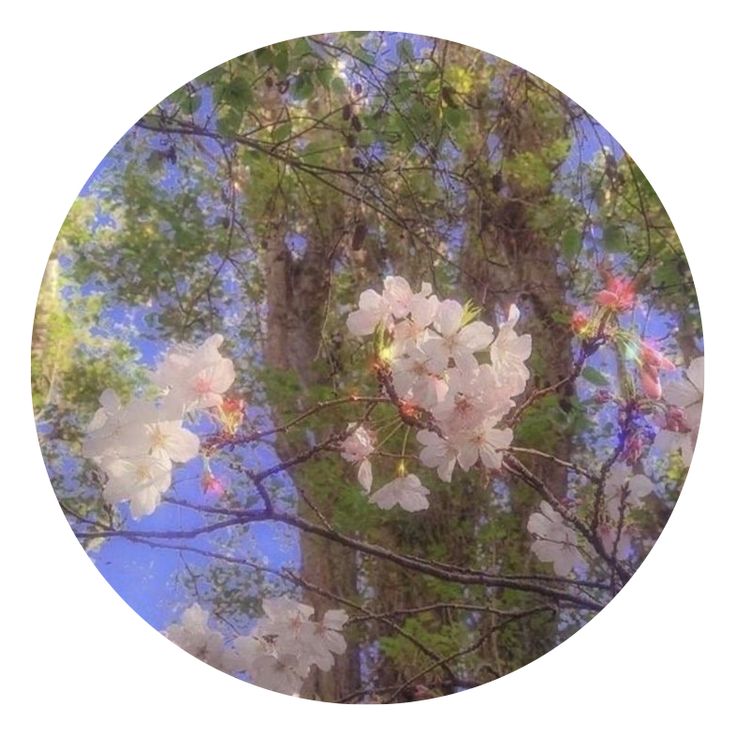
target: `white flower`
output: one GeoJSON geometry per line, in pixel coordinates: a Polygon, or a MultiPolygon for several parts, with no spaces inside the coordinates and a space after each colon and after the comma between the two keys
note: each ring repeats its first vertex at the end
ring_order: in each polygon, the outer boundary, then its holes
{"type": "Polygon", "coordinates": [[[341,632],[344,625],[348,619],[347,613],[341,609],[333,609],[325,612],[322,622],[316,624],[308,644],[310,661],[324,671],[330,670],[334,663],[334,655],[343,654],[347,648],[347,644],[341,632]]]}
{"type": "Polygon", "coordinates": [[[477,364],[473,354],[489,347],[493,337],[493,331],[491,327],[479,320],[463,326],[464,307],[455,300],[445,300],[439,304],[435,321],[435,326],[440,336],[429,337],[423,344],[424,351],[431,359],[430,367],[434,373],[442,374],[447,368],[451,358],[457,366],[472,368],[477,364]]]}
{"type": "Polygon", "coordinates": [[[667,383],[663,388],[663,397],[670,404],[684,409],[689,426],[695,431],[699,427],[704,390],[704,358],[700,356],[692,361],[686,372],[685,378],[667,383]]]}
{"type": "Polygon", "coordinates": [[[598,529],[598,534],[606,554],[613,555],[615,546],[616,553],[615,558],[618,560],[623,560],[629,557],[633,551],[632,538],[631,534],[626,526],[622,526],[620,531],[617,523],[613,525],[607,524],[601,524],[598,529]]]}
{"type": "Polygon", "coordinates": [[[476,427],[483,422],[500,419],[513,405],[504,388],[498,382],[491,366],[484,364],[469,370],[454,368],[447,371],[448,392],[444,399],[431,411],[451,439],[456,435],[476,427]]]}
{"type": "Polygon", "coordinates": [[[283,694],[298,696],[306,674],[295,655],[278,653],[275,648],[264,640],[253,636],[236,638],[234,645],[237,654],[233,661],[233,671],[246,671],[253,684],[283,694]]]}
{"type": "Polygon", "coordinates": [[[665,427],[659,430],[653,446],[662,452],[673,452],[680,451],[685,465],[690,465],[701,419],[704,385],[704,358],[701,356],[693,360],[687,370],[684,378],[665,384],[663,388],[663,397],[670,405],[681,408],[685,427],[679,427],[672,429],[665,427]]]}
{"type": "Polygon", "coordinates": [[[230,659],[226,653],[223,635],[208,626],[208,613],[202,609],[196,602],[182,613],[181,623],[170,625],[164,632],[165,636],[184,650],[205,662],[221,670],[229,671],[225,661],[230,659]]]}
{"type": "Polygon", "coordinates": [[[389,301],[372,289],[361,292],[359,299],[359,309],[349,314],[347,318],[347,327],[352,334],[358,336],[372,335],[378,325],[387,326],[391,318],[392,310],[389,301]]]}
{"type": "MultiPolygon", "coordinates": [[[[426,296],[420,293],[413,295],[409,305],[410,317],[402,320],[395,325],[393,336],[395,353],[399,355],[414,346],[419,346],[431,335],[428,329],[434,320],[439,306],[439,299],[434,295],[426,296]]],[[[425,283],[425,287],[430,286],[425,283]]]]}
{"type": "Polygon", "coordinates": [[[390,307],[392,315],[398,319],[406,317],[409,313],[414,295],[408,282],[402,277],[393,276],[389,276],[384,279],[384,289],[383,296],[390,307]]]}
{"type": "Polygon", "coordinates": [[[417,440],[424,445],[420,453],[420,460],[426,467],[436,468],[440,479],[449,483],[457,460],[457,450],[446,439],[431,431],[422,428],[417,434],[417,440]]]}
{"type": "Polygon", "coordinates": [[[463,434],[461,440],[457,443],[458,453],[458,463],[466,471],[480,459],[483,465],[488,468],[500,469],[502,461],[502,450],[509,447],[513,438],[513,433],[511,429],[496,429],[494,418],[486,421],[478,427],[463,434]]]}
{"type": "Polygon", "coordinates": [[[298,695],[303,682],[314,664],[325,672],[334,666],[334,655],[345,653],[347,645],[341,631],[348,618],[347,614],[341,609],[328,610],[320,623],[311,620],[315,610],[311,607],[283,596],[264,600],[263,607],[266,616],[258,621],[254,631],[248,636],[237,637],[233,643],[234,647],[228,661],[232,671],[246,671],[254,684],[287,694],[298,695]]]}
{"type": "Polygon", "coordinates": [[[412,473],[395,479],[382,487],[368,499],[382,509],[389,509],[397,504],[407,511],[414,512],[428,508],[429,502],[427,498],[429,490],[423,486],[417,476],[412,473]]]}
{"type": "Polygon", "coordinates": [[[361,485],[367,492],[370,491],[372,484],[372,465],[368,458],[374,451],[373,437],[369,431],[363,426],[357,426],[353,423],[347,426],[349,430],[355,428],[349,436],[342,442],[341,449],[341,456],[346,460],[353,463],[358,464],[358,480],[361,485]]]}
{"type": "Polygon", "coordinates": [[[537,537],[531,546],[532,552],[543,562],[552,562],[556,575],[565,576],[569,575],[573,568],[582,559],[576,545],[576,532],[567,526],[562,516],[552,508],[548,502],[542,501],[540,505],[540,512],[531,514],[527,526],[528,531],[537,537]]]}
{"type": "Polygon", "coordinates": [[[637,507],[642,504],[644,497],[650,494],[654,487],[652,481],[642,474],[631,475],[628,467],[623,464],[617,464],[612,468],[604,486],[604,494],[606,502],[606,509],[611,519],[615,521],[619,519],[622,511],[626,506],[637,507]]]}
{"type": "Polygon", "coordinates": [[[111,389],[105,389],[99,399],[101,407],[95,414],[87,429],[87,433],[82,445],[82,456],[99,461],[106,456],[135,455],[140,455],[148,453],[146,438],[139,432],[126,433],[127,427],[131,420],[130,406],[126,407],[122,406],[116,392],[111,389]],[[127,441],[122,442],[124,433],[127,441]]]}
{"type": "MultiPolygon", "coordinates": [[[[384,280],[383,294],[379,294],[373,289],[366,290],[361,293],[358,304],[359,308],[347,317],[347,326],[350,332],[358,337],[372,334],[379,325],[389,328],[393,327],[394,319],[403,319],[413,312],[414,329],[422,330],[421,323],[426,327],[431,321],[432,317],[427,317],[436,307],[436,297],[430,299],[431,289],[430,284],[423,284],[422,290],[414,295],[409,284],[402,276],[387,276],[384,280]]],[[[406,340],[406,335],[400,341],[406,340]]]]}
{"type": "Polygon", "coordinates": [[[266,688],[273,691],[289,695],[298,696],[303,684],[303,676],[300,671],[299,661],[295,655],[289,654],[266,654],[253,659],[249,671],[253,684],[266,688]]]}
{"type": "Polygon", "coordinates": [[[103,496],[110,504],[129,500],[132,516],[136,519],[152,513],[158,505],[163,494],[171,486],[171,464],[169,460],[151,455],[143,455],[129,458],[109,456],[103,458],[101,465],[109,477],[103,492],[103,496]]]}
{"type": "Polygon", "coordinates": [[[222,403],[222,395],[232,384],[235,377],[232,360],[221,357],[219,350],[224,338],[217,334],[210,337],[198,348],[178,347],[169,352],[162,363],[152,375],[153,382],[160,387],[168,390],[167,401],[174,409],[182,414],[190,410],[214,407],[222,403]]]}
{"type": "Polygon", "coordinates": [[[443,399],[447,393],[447,383],[441,378],[433,373],[429,367],[430,357],[418,347],[411,345],[406,350],[406,357],[396,359],[392,364],[392,376],[394,387],[401,398],[410,398],[425,409],[430,409],[443,399]]]}
{"type": "Polygon", "coordinates": [[[490,350],[491,362],[501,382],[509,384],[510,396],[514,396],[523,392],[530,375],[525,363],[531,354],[531,335],[527,334],[519,336],[514,329],[521,315],[515,304],[510,306],[508,320],[500,325],[498,334],[491,346],[490,350]]]}
{"type": "Polygon", "coordinates": [[[125,456],[131,454],[144,443],[144,451],[160,458],[182,463],[188,462],[199,453],[199,439],[194,433],[182,427],[182,418],[176,418],[176,413],[170,405],[158,406],[152,403],[138,400],[131,403],[126,412],[126,421],[119,433],[120,439],[121,455],[125,456]]]}

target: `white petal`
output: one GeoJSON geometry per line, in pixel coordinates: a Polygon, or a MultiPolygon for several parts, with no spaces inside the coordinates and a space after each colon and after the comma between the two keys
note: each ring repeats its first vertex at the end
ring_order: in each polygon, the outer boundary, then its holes
{"type": "Polygon", "coordinates": [[[370,492],[373,478],[372,473],[372,466],[370,461],[367,459],[360,463],[358,471],[358,480],[361,486],[368,492],[370,492]]]}

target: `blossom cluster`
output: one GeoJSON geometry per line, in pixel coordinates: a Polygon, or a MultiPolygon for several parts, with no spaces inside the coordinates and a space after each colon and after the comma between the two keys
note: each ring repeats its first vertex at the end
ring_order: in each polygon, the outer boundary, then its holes
{"type": "Polygon", "coordinates": [[[102,496],[110,503],[129,501],[134,519],[152,513],[171,484],[173,463],[187,463],[199,453],[200,445],[199,438],[182,424],[195,411],[219,406],[222,402],[222,395],[234,381],[233,362],[218,353],[223,340],[222,335],[212,335],[199,347],[176,347],[167,354],[163,362],[151,375],[152,383],[160,389],[160,395],[151,400],[136,398],[124,406],[113,389],[104,390],[100,398],[100,407],[88,426],[81,454],[97,463],[108,477],[102,496]]]}
{"type": "Polygon", "coordinates": [[[226,646],[223,635],[209,626],[207,613],[197,604],[192,605],[182,615],[181,623],[171,625],[164,632],[167,637],[183,649],[213,666],[230,673],[245,672],[252,683],[281,693],[298,696],[304,681],[314,665],[323,671],[328,671],[334,666],[335,656],[345,653],[347,645],[341,630],[349,618],[343,609],[327,610],[320,621],[311,620],[315,613],[312,607],[284,596],[263,600],[265,617],[259,619],[250,635],[236,637],[230,646],[226,646]]]}
{"type": "Polygon", "coordinates": [[[703,356],[693,359],[682,377],[666,384],[663,388],[663,398],[667,405],[660,429],[654,442],[654,447],[662,452],[680,452],[684,466],[690,466],[701,417],[704,388],[704,360],[703,356]]]}
{"type": "MultiPolygon", "coordinates": [[[[633,525],[629,523],[628,515],[631,510],[640,507],[653,489],[653,481],[641,474],[631,475],[630,468],[622,463],[617,463],[610,471],[603,486],[603,514],[597,533],[605,552],[619,560],[627,559],[633,551],[633,525]]],[[[531,513],[526,529],[535,537],[530,549],[540,561],[552,563],[555,573],[565,577],[585,562],[580,550],[584,547],[579,542],[577,533],[558,511],[554,510],[548,501],[541,501],[539,512],[531,513]]]]}
{"type": "MultiPolygon", "coordinates": [[[[627,409],[629,416],[624,456],[632,466],[650,446],[662,452],[679,454],[685,467],[690,464],[701,415],[704,378],[704,361],[702,356],[694,358],[681,378],[662,380],[662,374],[671,374],[678,367],[652,341],[641,338],[634,330],[622,328],[618,322],[619,315],[634,309],[636,302],[635,282],[608,272],[604,274],[604,286],[594,297],[599,309],[590,315],[578,310],[572,315],[571,324],[573,331],[584,340],[610,340],[616,346],[621,358],[635,361],[640,395],[636,397],[638,405],[632,415],[630,401],[627,409]],[[650,423],[645,415],[657,415],[654,424],[650,423]]],[[[613,398],[608,392],[599,392],[598,398],[601,404],[613,398]]],[[[627,402],[619,401],[621,407],[627,402]]]]}
{"type": "MultiPolygon", "coordinates": [[[[513,398],[524,391],[530,374],[525,364],[531,353],[531,336],[517,334],[515,329],[521,315],[514,304],[495,335],[490,325],[477,318],[479,310],[451,299],[439,300],[428,283],[424,283],[418,292],[413,292],[407,281],[399,276],[385,277],[382,294],[370,289],[360,295],[359,308],[347,317],[347,328],[356,336],[378,335],[382,344],[378,357],[390,368],[390,380],[404,411],[419,410],[432,420],[417,432],[417,439],[421,443],[420,462],[427,467],[435,468],[442,481],[449,482],[456,464],[466,471],[479,462],[487,468],[500,469],[503,451],[512,441],[512,429],[499,427],[499,423],[514,405],[513,398]]],[[[412,512],[428,507],[428,492],[415,475],[403,473],[403,463],[398,477],[371,495],[369,500],[384,509],[397,504],[412,512]]],[[[374,450],[373,439],[365,428],[361,427],[352,432],[342,447],[343,457],[359,464],[359,479],[367,492],[373,480],[367,459],[374,450]]]]}

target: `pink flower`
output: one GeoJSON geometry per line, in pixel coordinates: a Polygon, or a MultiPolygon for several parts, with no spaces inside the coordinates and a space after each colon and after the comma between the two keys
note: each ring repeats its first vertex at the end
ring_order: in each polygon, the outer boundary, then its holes
{"type": "Polygon", "coordinates": [[[225,487],[222,481],[218,478],[210,471],[206,470],[202,475],[201,486],[205,494],[218,498],[222,496],[225,491],[225,487]]]}
{"type": "Polygon", "coordinates": [[[572,329],[575,334],[580,334],[584,331],[588,324],[589,320],[588,316],[580,310],[576,310],[572,316],[570,324],[572,329]]]}
{"type": "Polygon", "coordinates": [[[633,283],[634,282],[609,275],[606,278],[605,288],[596,294],[595,300],[600,305],[616,311],[628,311],[633,307],[636,294],[633,283]]]}
{"type": "Polygon", "coordinates": [[[662,395],[662,389],[659,377],[660,370],[673,370],[676,366],[660,352],[647,343],[642,343],[640,356],[641,360],[640,373],[640,379],[642,390],[647,397],[654,400],[659,400],[662,395]]]}

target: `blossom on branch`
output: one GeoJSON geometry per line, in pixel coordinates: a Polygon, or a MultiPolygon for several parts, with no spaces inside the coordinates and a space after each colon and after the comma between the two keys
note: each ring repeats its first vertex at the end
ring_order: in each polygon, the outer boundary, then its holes
{"type": "Polygon", "coordinates": [[[633,308],[636,296],[636,292],[633,282],[625,279],[608,274],[605,279],[605,288],[597,293],[595,299],[598,304],[607,308],[615,312],[620,312],[627,311],[633,308]]]}
{"type": "Polygon", "coordinates": [[[396,478],[383,486],[371,495],[369,501],[382,509],[389,509],[398,504],[404,510],[412,512],[423,510],[429,508],[429,502],[427,498],[429,491],[413,473],[396,478]]]}
{"type": "Polygon", "coordinates": [[[200,347],[183,346],[177,347],[169,352],[162,363],[152,375],[152,382],[167,392],[167,401],[183,414],[188,411],[219,406],[223,400],[223,395],[230,387],[234,381],[235,375],[232,360],[220,356],[219,349],[223,342],[223,335],[216,334],[208,338],[200,347]]]}
{"type": "Polygon", "coordinates": [[[171,464],[170,460],[150,455],[143,455],[128,458],[110,456],[104,457],[101,464],[108,477],[103,493],[104,499],[111,504],[129,501],[132,516],[136,519],[152,513],[160,502],[162,495],[171,486],[171,464]]]}
{"type": "Polygon", "coordinates": [[[196,602],[184,611],[180,623],[172,624],[163,632],[166,637],[181,648],[210,665],[225,671],[229,671],[228,663],[229,655],[226,650],[223,634],[209,627],[208,622],[209,614],[196,602]]]}
{"type": "Polygon", "coordinates": [[[531,546],[532,551],[541,562],[552,562],[555,574],[562,576],[568,576],[575,566],[583,561],[578,549],[576,532],[567,525],[561,515],[551,507],[547,501],[542,501],[540,505],[540,512],[531,514],[527,526],[527,530],[536,537],[531,546]]]}
{"type": "Polygon", "coordinates": [[[630,467],[619,463],[612,468],[604,485],[604,494],[607,512],[612,520],[617,521],[623,512],[628,508],[633,508],[641,506],[644,498],[652,492],[654,486],[651,480],[642,474],[631,475],[630,467]]]}
{"type": "MultiPolygon", "coordinates": [[[[200,452],[200,438],[182,425],[186,416],[197,409],[219,406],[222,402],[222,394],[234,381],[233,363],[218,353],[223,340],[221,335],[213,335],[198,348],[176,348],[169,352],[161,365],[152,375],[154,384],[163,389],[164,394],[153,400],[135,398],[125,407],[115,392],[108,388],[100,396],[100,407],[89,424],[82,448],[82,455],[96,462],[108,474],[102,497],[110,503],[129,501],[134,519],[152,513],[172,483],[172,463],[187,463],[200,452]]],[[[214,477],[205,474],[202,481],[206,491],[216,495],[224,490],[214,477]]]]}
{"type": "Polygon", "coordinates": [[[238,636],[233,643],[233,654],[227,659],[232,670],[246,672],[254,684],[279,692],[298,696],[304,681],[313,665],[324,671],[329,671],[335,663],[335,655],[343,654],[348,646],[341,632],[349,617],[341,608],[326,611],[321,622],[313,621],[314,608],[284,596],[279,598],[264,599],[263,604],[265,617],[257,621],[255,628],[248,636],[238,636]]]}
{"type": "MultiPolygon", "coordinates": [[[[501,468],[503,451],[510,446],[513,436],[511,428],[498,426],[514,405],[513,398],[525,390],[530,374],[525,363],[531,355],[531,335],[517,335],[516,328],[521,316],[518,308],[512,304],[495,337],[492,327],[476,317],[479,310],[451,299],[439,301],[426,283],[418,293],[412,292],[407,282],[399,277],[386,277],[382,295],[367,289],[359,298],[359,310],[348,317],[348,329],[358,335],[370,334],[381,326],[383,330],[377,333],[378,364],[388,369],[396,407],[404,421],[419,426],[417,440],[423,445],[418,460],[427,467],[436,468],[441,481],[450,482],[456,463],[466,470],[478,463],[493,470],[501,468]]],[[[414,475],[406,476],[403,471],[401,475],[374,493],[370,501],[385,509],[398,505],[407,510],[414,511],[428,507],[428,492],[414,475]]],[[[349,439],[343,445],[343,457],[352,462],[365,462],[364,455],[347,452],[355,443],[361,449],[361,439],[349,439]]]]}
{"type": "Polygon", "coordinates": [[[508,320],[500,324],[498,333],[490,348],[491,363],[500,383],[505,382],[509,384],[510,396],[515,396],[523,392],[530,377],[530,373],[524,362],[531,356],[532,345],[531,334],[517,335],[515,328],[520,318],[519,308],[512,304],[508,313],[508,320]]]}
{"type": "Polygon", "coordinates": [[[704,360],[702,356],[693,360],[681,379],[666,384],[663,388],[663,398],[670,406],[665,417],[663,428],[659,430],[653,446],[662,452],[680,452],[685,466],[690,465],[701,419],[704,385],[704,360]]]}
{"type": "Polygon", "coordinates": [[[347,428],[353,432],[341,443],[341,456],[346,460],[358,465],[358,481],[367,493],[371,490],[373,476],[371,462],[368,458],[374,451],[373,437],[365,427],[351,423],[347,428]]]}

